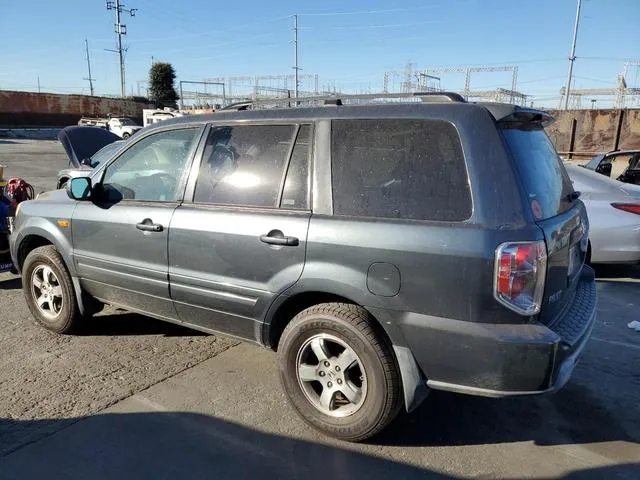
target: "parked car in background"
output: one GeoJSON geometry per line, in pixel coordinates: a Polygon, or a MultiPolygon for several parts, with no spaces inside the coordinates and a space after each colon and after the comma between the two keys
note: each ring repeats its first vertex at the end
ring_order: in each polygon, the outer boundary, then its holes
{"type": "Polygon", "coordinates": [[[102,128],[89,126],[70,126],[61,130],[58,137],[69,158],[70,168],[64,169],[58,172],[56,184],[56,188],[63,188],[70,178],[85,176],[102,162],[110,157],[125,142],[116,135],[102,128]]]}
{"type": "Polygon", "coordinates": [[[71,179],[65,191],[48,192],[21,207],[11,240],[12,259],[21,271],[26,301],[36,321],[56,333],[70,332],[103,302],[198,330],[225,334],[276,349],[283,388],[295,409],[306,422],[329,435],[357,442],[379,433],[403,408],[410,412],[424,399],[430,388],[491,397],[521,396],[555,391],[567,383],[596,321],[595,272],[585,264],[589,223],[584,209],[543,127],[552,119],[546,112],[504,104],[471,104],[455,93],[425,95],[424,103],[388,104],[238,111],[188,116],[149,126],[85,177],[71,179]]]}
{"type": "Polygon", "coordinates": [[[564,164],[575,189],[581,192],[581,198],[586,206],[590,224],[590,236],[589,259],[591,263],[633,263],[640,262],[640,186],[627,184],[604,176],[591,170],[575,165],[564,164]]]}
{"type": "Polygon", "coordinates": [[[138,125],[129,118],[123,118],[110,118],[106,126],[108,130],[117,135],[123,139],[126,139],[133,135],[144,127],[138,125]]]}
{"type": "Polygon", "coordinates": [[[598,155],[582,166],[608,177],[626,183],[640,185],[640,150],[620,150],[598,155]]]}
{"type": "Polygon", "coordinates": [[[178,110],[167,107],[161,109],[143,109],[143,125],[144,127],[166,120],[183,116],[184,114],[178,110]]]}
{"type": "Polygon", "coordinates": [[[80,126],[93,126],[103,128],[110,131],[116,135],[123,139],[127,139],[142,128],[129,118],[123,117],[108,117],[104,118],[96,117],[82,117],[77,124],[80,126]]]}

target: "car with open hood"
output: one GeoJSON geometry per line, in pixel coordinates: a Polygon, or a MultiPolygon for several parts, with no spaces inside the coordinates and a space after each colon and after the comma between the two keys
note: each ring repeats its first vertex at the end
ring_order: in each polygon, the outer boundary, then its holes
{"type": "Polygon", "coordinates": [[[120,148],[124,142],[120,137],[100,127],[88,126],[70,126],[61,130],[58,137],[69,159],[69,168],[58,171],[56,185],[57,189],[63,188],[70,179],[87,175],[93,169],[106,160],[120,148]]]}

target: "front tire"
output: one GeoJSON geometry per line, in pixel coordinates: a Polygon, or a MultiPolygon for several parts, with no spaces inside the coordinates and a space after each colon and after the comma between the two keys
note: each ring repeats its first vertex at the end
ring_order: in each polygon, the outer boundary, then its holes
{"type": "Polygon", "coordinates": [[[346,441],[362,441],[375,435],[385,428],[395,417],[402,407],[401,384],[398,366],[388,341],[373,329],[374,320],[367,311],[356,305],[337,303],[326,303],[311,307],[298,314],[285,329],[278,347],[280,376],[283,387],[296,411],[307,423],[326,434],[346,441]]]}
{"type": "Polygon", "coordinates": [[[71,278],[60,254],[52,245],[37,248],[28,254],[23,265],[23,290],[28,307],[35,319],[48,330],[62,334],[71,332],[80,324],[81,318],[71,278]]]}

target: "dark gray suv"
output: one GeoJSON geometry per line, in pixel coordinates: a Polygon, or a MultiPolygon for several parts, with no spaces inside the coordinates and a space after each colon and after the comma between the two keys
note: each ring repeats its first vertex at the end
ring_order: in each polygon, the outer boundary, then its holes
{"type": "Polygon", "coordinates": [[[545,112],[501,104],[471,104],[450,93],[421,103],[344,106],[227,112],[169,120],[145,129],[86,178],[73,178],[65,191],[50,192],[20,206],[11,240],[12,257],[22,273],[26,300],[35,318],[49,330],[66,334],[105,303],[207,332],[227,334],[277,350],[283,387],[296,410],[311,425],[337,438],[362,441],[383,429],[403,407],[411,412],[432,389],[495,397],[534,394],[557,390],[567,382],[596,320],[594,272],[585,264],[588,228],[586,212],[542,126],[551,119],[545,112]]]}

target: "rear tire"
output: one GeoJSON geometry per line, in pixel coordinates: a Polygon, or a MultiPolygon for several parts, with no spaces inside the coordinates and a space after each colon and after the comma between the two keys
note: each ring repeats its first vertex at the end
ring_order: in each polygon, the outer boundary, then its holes
{"type": "Polygon", "coordinates": [[[72,332],[82,320],[77,303],[75,292],[70,275],[59,252],[53,246],[49,245],[35,249],[27,255],[23,267],[23,290],[28,307],[36,321],[48,330],[62,334],[72,332]]]}
{"type": "Polygon", "coordinates": [[[122,138],[126,140],[127,139],[131,136],[128,132],[124,132],[126,133],[123,133],[122,138]]]}
{"type": "Polygon", "coordinates": [[[298,414],[310,425],[326,434],[346,441],[362,441],[375,435],[385,428],[395,417],[402,407],[401,384],[399,369],[389,341],[373,329],[375,320],[361,306],[339,303],[326,303],[311,307],[296,315],[283,332],[278,348],[280,377],[284,389],[298,414]]]}

